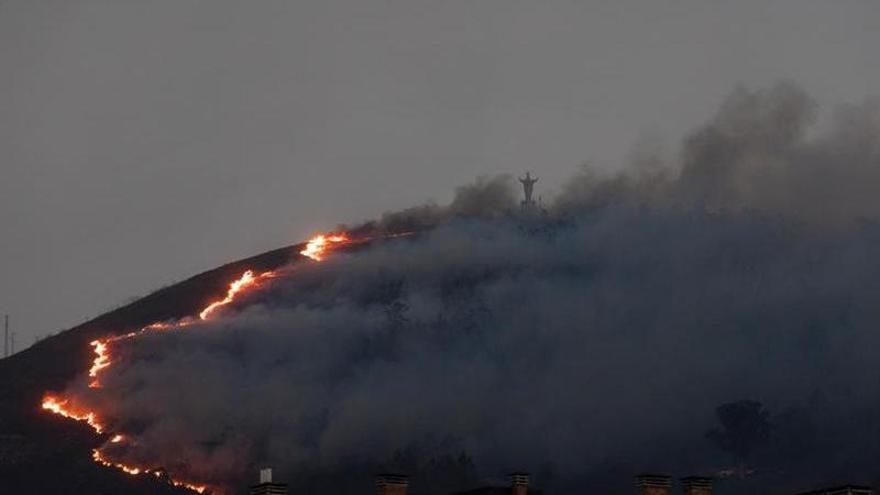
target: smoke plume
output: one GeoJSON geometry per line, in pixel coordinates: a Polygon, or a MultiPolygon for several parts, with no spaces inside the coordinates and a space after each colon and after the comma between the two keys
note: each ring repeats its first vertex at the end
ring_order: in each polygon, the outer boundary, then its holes
{"type": "Polygon", "coordinates": [[[841,109],[822,133],[813,126],[817,105],[795,85],[782,83],[767,89],[736,88],[711,120],[685,139],[676,157],[645,156],[627,171],[612,175],[586,171],[571,180],[543,214],[521,215],[511,178],[483,179],[460,190],[451,206],[424,206],[388,215],[362,230],[421,230],[417,236],[377,243],[355,252],[333,254],[322,263],[294,263],[264,289],[246,294],[217,318],[176,331],[151,333],[114,344],[115,360],[100,389],[87,389],[85,377],[68,391],[102,412],[110,428],[131,433],[138,441],[106,451],[117,458],[166,468],[232,490],[245,486],[259,466],[272,466],[287,480],[307,480],[347,492],[345,478],[399,462],[408,455],[427,458],[463,452],[477,465],[477,478],[522,469],[539,473],[539,482],[561,494],[589,488],[625,491],[635,470],[665,470],[677,474],[713,474],[734,462],[705,439],[716,405],[740,399],[760,400],[773,414],[773,440],[748,462],[767,487],[834,478],[870,482],[880,450],[880,334],[876,331],[880,307],[880,194],[880,109],[875,102],[841,109]]]}

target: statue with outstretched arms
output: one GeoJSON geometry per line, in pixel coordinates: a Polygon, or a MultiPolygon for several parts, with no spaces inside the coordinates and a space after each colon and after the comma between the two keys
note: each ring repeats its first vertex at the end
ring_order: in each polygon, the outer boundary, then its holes
{"type": "Polygon", "coordinates": [[[517,178],[522,183],[524,191],[525,199],[524,204],[533,204],[532,196],[534,184],[538,181],[538,178],[532,178],[529,172],[527,172],[524,178],[517,178]]]}

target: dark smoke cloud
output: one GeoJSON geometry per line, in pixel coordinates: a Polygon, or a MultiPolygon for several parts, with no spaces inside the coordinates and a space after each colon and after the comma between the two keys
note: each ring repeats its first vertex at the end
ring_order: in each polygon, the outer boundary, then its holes
{"type": "Polygon", "coordinates": [[[468,452],[485,475],[516,469],[542,470],[542,482],[559,493],[621,487],[635,470],[668,470],[677,474],[710,473],[732,463],[703,437],[718,403],[747,398],[762,401],[775,416],[774,440],[751,461],[766,482],[788,487],[838,477],[870,478],[880,449],[880,376],[877,325],[880,308],[880,229],[877,225],[880,145],[877,104],[842,109],[829,131],[809,138],[816,105],[797,86],[781,84],[765,90],[736,89],[711,121],[687,138],[675,160],[644,154],[632,170],[609,178],[588,171],[572,180],[544,215],[526,220],[518,215],[511,178],[485,179],[461,189],[451,207],[425,206],[387,216],[368,228],[389,230],[435,227],[414,237],[378,243],[365,250],[292,266],[266,290],[247,295],[218,319],[176,332],[155,333],[117,344],[118,359],[99,392],[74,384],[78,397],[97,404],[116,428],[137,434],[138,444],[111,451],[116,456],[233,487],[245,485],[258,466],[273,465],[288,479],[335,472],[338,487],[355,466],[382,466],[402,450],[468,452]]]}
{"type": "Polygon", "coordinates": [[[385,214],[377,221],[371,221],[355,227],[342,226],[339,230],[373,233],[394,233],[420,231],[460,218],[475,218],[490,219],[508,215],[516,204],[513,178],[506,175],[478,178],[474,183],[458,187],[453,200],[449,205],[441,206],[434,204],[427,204],[385,214]]]}
{"type": "Polygon", "coordinates": [[[825,227],[849,227],[858,219],[876,219],[880,213],[880,204],[875,185],[880,183],[880,107],[875,100],[856,106],[845,106],[838,109],[827,133],[807,139],[817,113],[817,105],[802,89],[790,83],[780,83],[768,89],[750,90],[741,86],[732,92],[712,119],[685,139],[678,156],[671,160],[647,149],[638,154],[631,169],[612,177],[598,177],[588,170],[568,183],[556,204],[561,208],[577,210],[624,202],[652,207],[671,207],[729,213],[748,212],[783,216],[790,221],[825,227]]]}

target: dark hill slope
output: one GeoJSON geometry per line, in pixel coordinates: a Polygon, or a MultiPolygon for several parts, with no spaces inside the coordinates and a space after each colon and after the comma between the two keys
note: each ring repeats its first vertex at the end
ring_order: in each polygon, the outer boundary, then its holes
{"type": "Polygon", "coordinates": [[[0,493],[111,494],[159,494],[184,492],[147,476],[134,477],[98,465],[91,460],[91,449],[101,442],[86,425],[42,412],[40,402],[45,391],[62,390],[67,383],[89,367],[93,357],[90,342],[99,337],[131,331],[154,322],[194,315],[210,302],[224,297],[229,283],[246,270],[267,271],[302,257],[298,253],[305,245],[295,245],[271,251],[219,267],[157,291],[147,296],[45,340],[9,358],[0,360],[0,486],[0,493]]]}

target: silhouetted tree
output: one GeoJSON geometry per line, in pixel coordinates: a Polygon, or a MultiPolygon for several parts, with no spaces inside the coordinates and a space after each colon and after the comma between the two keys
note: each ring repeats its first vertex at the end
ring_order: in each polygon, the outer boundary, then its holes
{"type": "Polygon", "coordinates": [[[716,415],[722,427],[707,431],[706,437],[716,443],[720,449],[733,455],[738,463],[740,474],[744,473],[745,463],[754,450],[766,444],[770,440],[772,424],[769,420],[770,414],[759,401],[742,400],[723,404],[716,408],[716,415]]]}

